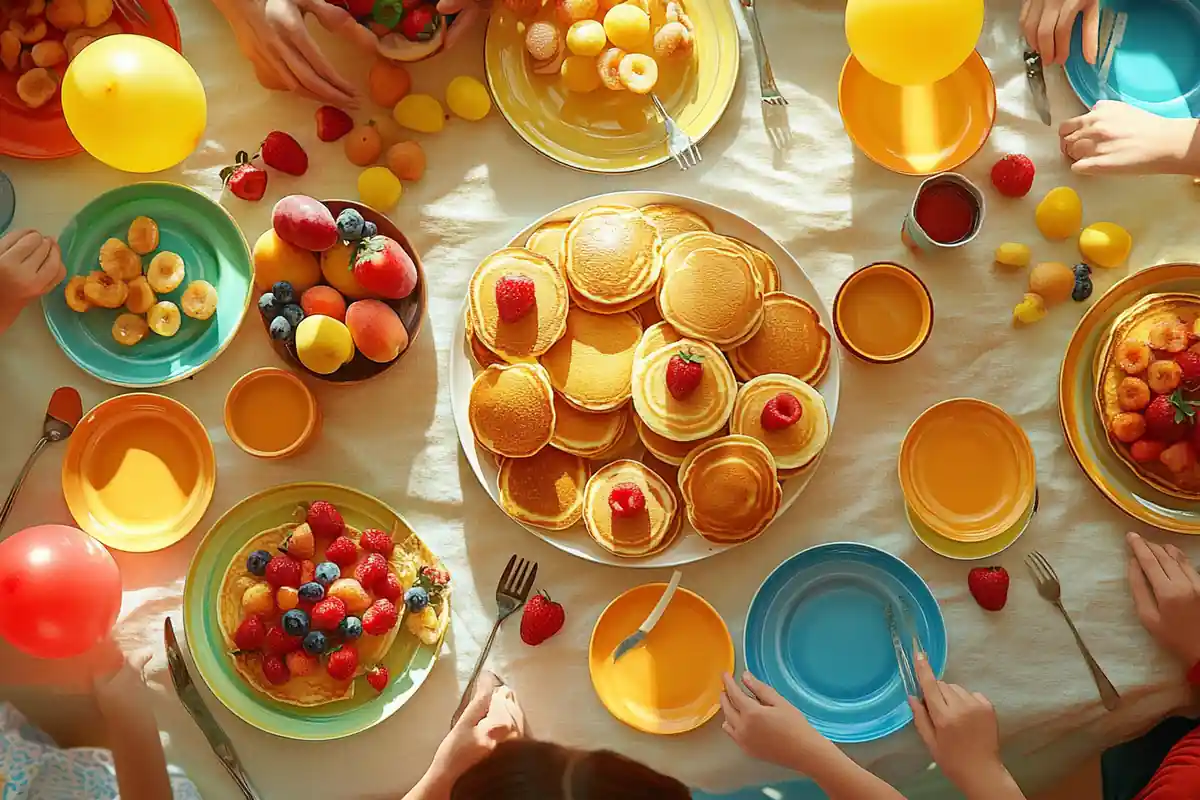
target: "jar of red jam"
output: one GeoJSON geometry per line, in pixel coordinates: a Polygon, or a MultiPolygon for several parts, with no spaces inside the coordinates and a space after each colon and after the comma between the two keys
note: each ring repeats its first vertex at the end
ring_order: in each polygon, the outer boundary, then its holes
{"type": "Polygon", "coordinates": [[[973,183],[958,173],[939,173],[923,181],[903,222],[901,236],[903,242],[913,253],[932,252],[963,246],[974,239],[980,229],[985,211],[983,195],[973,183]]]}

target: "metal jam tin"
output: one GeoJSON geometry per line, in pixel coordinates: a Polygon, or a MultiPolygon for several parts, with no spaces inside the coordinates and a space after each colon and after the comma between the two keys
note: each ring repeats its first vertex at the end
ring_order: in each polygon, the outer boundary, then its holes
{"type": "Polygon", "coordinates": [[[963,246],[973,240],[981,228],[985,213],[985,204],[983,195],[977,186],[960,174],[947,172],[929,177],[921,183],[902,223],[901,238],[906,247],[915,254],[934,253],[963,246]],[[966,234],[953,242],[940,242],[931,237],[918,222],[916,211],[923,194],[937,187],[944,187],[949,184],[963,193],[964,198],[974,205],[972,224],[966,234]]]}

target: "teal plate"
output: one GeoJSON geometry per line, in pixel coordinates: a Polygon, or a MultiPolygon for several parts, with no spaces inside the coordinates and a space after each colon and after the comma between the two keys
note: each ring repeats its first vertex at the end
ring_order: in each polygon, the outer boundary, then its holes
{"type": "Polygon", "coordinates": [[[147,266],[155,253],[165,250],[176,252],[185,260],[186,278],[175,291],[158,297],[177,303],[189,281],[203,279],[217,288],[218,308],[210,320],[197,320],[184,316],[178,334],[168,338],[151,333],[131,348],[116,343],[110,332],[114,320],[124,309],[93,309],[81,314],[68,308],[62,288],[43,297],[43,308],[50,331],[66,355],[80,367],[102,381],[120,386],[141,389],[163,386],[191,376],[212,361],[228,346],[239,328],[252,298],[253,271],[250,249],[238,225],[225,209],[193,189],[167,182],[142,182],[114,189],[94,199],[69,222],[59,237],[68,279],[97,269],[100,246],[110,237],[126,240],[129,223],[140,214],[154,219],[160,229],[160,248],[142,259],[147,266]]]}
{"type": "Polygon", "coordinates": [[[382,662],[388,669],[391,681],[382,694],[377,694],[361,677],[357,681],[353,698],[307,708],[280,703],[254,689],[239,676],[225,650],[218,618],[218,593],[227,569],[246,541],[260,532],[289,522],[298,504],[324,499],[338,507],[348,525],[358,528],[400,529],[399,538],[411,531],[406,522],[382,501],[356,490],[328,483],[311,482],[280,485],[248,497],[226,512],[205,535],[192,559],[184,588],[183,615],[186,640],[199,673],[212,692],[230,711],[254,727],[274,735],[297,740],[324,741],[353,735],[376,725],[400,709],[424,682],[437,660],[442,645],[428,646],[402,630],[382,662]]]}

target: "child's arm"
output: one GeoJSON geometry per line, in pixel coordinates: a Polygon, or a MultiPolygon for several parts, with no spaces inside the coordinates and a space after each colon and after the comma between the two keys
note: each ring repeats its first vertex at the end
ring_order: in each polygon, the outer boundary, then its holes
{"type": "Polygon", "coordinates": [[[24,229],[11,232],[0,238],[0,333],[4,332],[12,323],[25,305],[54,288],[65,276],[65,270],[57,242],[30,229],[24,229]]]}
{"type": "Polygon", "coordinates": [[[106,727],[107,741],[112,753],[120,796],[124,800],[170,800],[173,796],[158,727],[152,711],[150,694],[135,667],[126,662],[114,674],[97,678],[94,683],[95,698],[106,727]]]}

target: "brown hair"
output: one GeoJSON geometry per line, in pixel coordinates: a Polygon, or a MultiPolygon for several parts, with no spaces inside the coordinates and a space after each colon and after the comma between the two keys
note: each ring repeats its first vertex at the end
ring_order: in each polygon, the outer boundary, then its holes
{"type": "Polygon", "coordinates": [[[516,740],[502,743],[486,758],[463,774],[453,785],[450,800],[689,800],[691,794],[685,785],[642,764],[610,751],[579,751],[550,743],[531,740],[516,740]]]}

